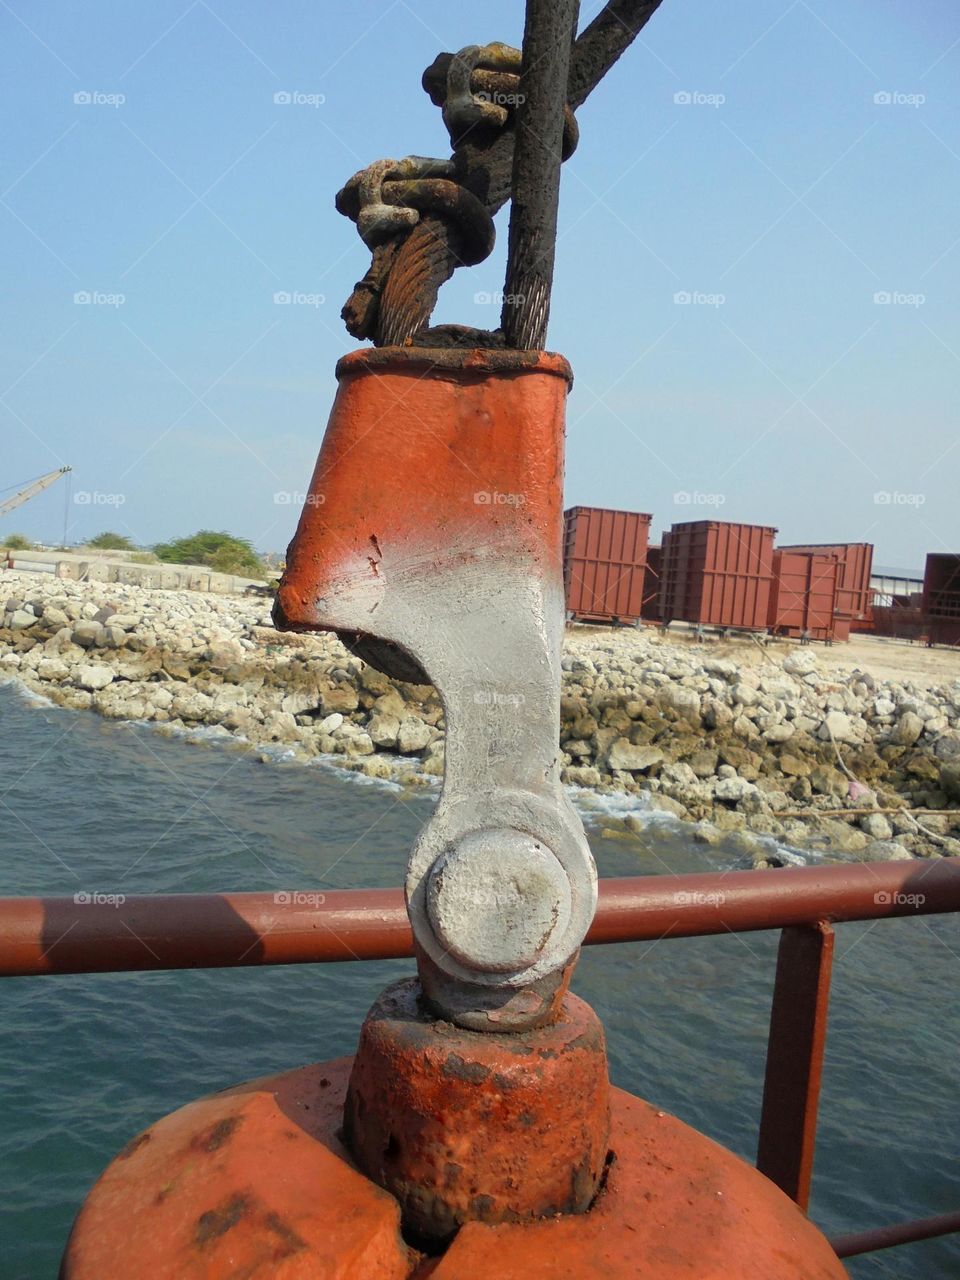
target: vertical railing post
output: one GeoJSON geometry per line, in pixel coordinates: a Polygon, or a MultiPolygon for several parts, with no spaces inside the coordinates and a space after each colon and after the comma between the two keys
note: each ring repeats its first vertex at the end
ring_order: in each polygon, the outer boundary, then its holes
{"type": "Polygon", "coordinates": [[[814,925],[785,928],[781,933],[772,1006],[756,1167],[805,1210],[808,1206],[814,1154],[835,935],[831,925],[822,921],[814,925]]]}

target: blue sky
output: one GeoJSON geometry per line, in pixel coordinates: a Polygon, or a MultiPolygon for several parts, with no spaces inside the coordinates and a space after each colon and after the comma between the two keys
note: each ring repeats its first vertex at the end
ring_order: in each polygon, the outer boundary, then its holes
{"type": "MultiPolygon", "coordinates": [[[[550,347],[571,359],[577,379],[569,404],[567,502],[653,511],[656,531],[679,519],[715,517],[777,525],[782,541],[870,540],[881,563],[917,566],[927,550],[960,550],[957,504],[960,250],[960,17],[952,0],[744,1],[724,8],[706,0],[665,0],[641,37],[580,112],[581,146],[564,171],[550,347]]],[[[306,487],[333,395],[335,359],[353,346],[338,311],[369,258],[353,228],[333,210],[333,194],[356,169],[382,156],[449,153],[444,129],[418,80],[438,52],[496,39],[520,43],[521,0],[490,0],[482,7],[431,0],[319,5],[301,0],[154,0],[150,3],[0,0],[1,92],[5,114],[0,185],[5,304],[0,322],[0,489],[69,462],[75,469],[68,513],[71,540],[115,527],[144,544],[204,527],[227,528],[270,550],[284,547],[296,523],[297,505],[275,499],[306,487]],[[278,291],[314,295],[315,305],[275,305],[278,291]],[[278,106],[283,91],[313,100],[278,106]]],[[[435,319],[493,327],[499,309],[476,298],[502,289],[506,212],[493,257],[444,288],[435,319]]],[[[0,524],[41,539],[61,536],[67,491],[61,483],[0,524]]],[[[585,22],[602,4],[584,0],[585,22]]]]}

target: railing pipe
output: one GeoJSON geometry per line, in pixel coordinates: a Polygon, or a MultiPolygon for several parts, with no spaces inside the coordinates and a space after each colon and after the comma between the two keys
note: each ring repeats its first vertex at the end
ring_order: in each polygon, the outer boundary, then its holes
{"type": "MultiPolygon", "coordinates": [[[[122,901],[110,901],[112,894],[91,892],[65,898],[0,898],[0,976],[310,963],[407,957],[412,954],[412,940],[401,890],[307,890],[272,893],[126,896],[122,901]]],[[[586,941],[595,944],[775,929],[821,921],[835,922],[960,911],[960,860],[940,860],[608,879],[601,882],[599,907],[586,941]]]]}

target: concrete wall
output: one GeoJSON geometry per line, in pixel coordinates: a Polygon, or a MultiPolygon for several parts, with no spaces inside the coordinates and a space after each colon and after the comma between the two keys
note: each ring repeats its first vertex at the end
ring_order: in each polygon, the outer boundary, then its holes
{"type": "Polygon", "coordinates": [[[108,556],[82,553],[0,550],[0,565],[23,571],[51,574],[64,579],[110,583],[173,590],[190,590],[220,594],[240,594],[249,586],[263,586],[261,582],[236,575],[214,572],[204,566],[165,564],[137,564],[125,559],[112,559],[108,556]]]}

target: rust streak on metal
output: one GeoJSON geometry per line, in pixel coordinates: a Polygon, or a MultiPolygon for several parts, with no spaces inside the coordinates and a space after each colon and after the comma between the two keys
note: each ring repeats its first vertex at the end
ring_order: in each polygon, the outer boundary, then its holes
{"type": "MultiPolygon", "coordinates": [[[[329,962],[411,957],[412,936],[401,890],[326,891],[322,905],[305,905],[316,893],[276,895],[272,893],[130,896],[121,906],[77,905],[72,898],[0,898],[0,976],[329,962]]],[[[773,929],[816,922],[917,916],[960,911],[960,861],[842,865],[674,876],[631,877],[601,881],[598,911],[585,941],[593,945],[773,929]]]]}
{"type": "Polygon", "coordinates": [[[814,1155],[835,936],[831,926],[821,921],[812,926],[791,927],[783,930],[779,948],[770,1027],[758,1147],[757,1167],[806,1211],[808,1207],[814,1155]]]}

